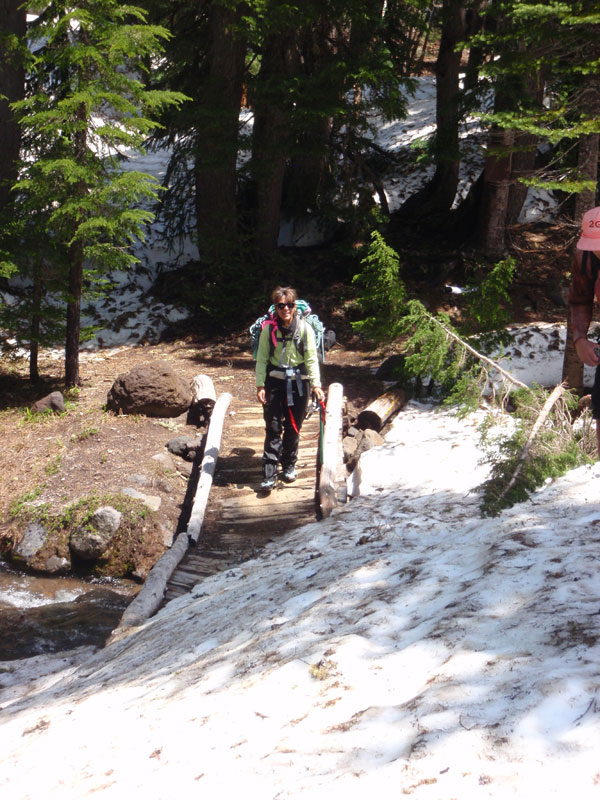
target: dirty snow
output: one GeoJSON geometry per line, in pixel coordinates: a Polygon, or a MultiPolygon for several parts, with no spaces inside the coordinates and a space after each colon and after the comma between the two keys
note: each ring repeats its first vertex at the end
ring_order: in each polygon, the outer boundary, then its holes
{"type": "Polygon", "coordinates": [[[449,413],[412,403],[398,417],[384,445],[363,455],[352,501],[327,520],[304,526],[270,545],[260,557],[206,580],[127,637],[98,652],[89,650],[2,664],[0,747],[4,756],[0,791],[5,798],[122,797],[139,793],[152,800],[193,796],[230,796],[242,790],[248,798],[351,798],[413,794],[418,798],[513,797],[597,797],[600,784],[600,690],[597,665],[600,657],[600,466],[578,468],[497,518],[480,518],[475,488],[485,476],[477,444],[478,413],[462,423],[449,413]]]}

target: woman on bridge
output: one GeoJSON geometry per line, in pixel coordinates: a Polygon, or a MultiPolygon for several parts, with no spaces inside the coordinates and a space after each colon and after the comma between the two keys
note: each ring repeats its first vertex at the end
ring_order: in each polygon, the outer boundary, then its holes
{"type": "Polygon", "coordinates": [[[314,333],[310,325],[298,316],[296,308],[297,293],[295,288],[278,286],[272,293],[272,302],[275,310],[273,319],[268,321],[261,330],[256,361],[256,375],[257,397],[263,408],[266,430],[263,457],[263,478],[260,489],[269,493],[275,485],[277,476],[277,464],[281,464],[283,481],[290,483],[296,480],[296,464],[300,430],[306,414],[309,396],[311,390],[319,402],[324,401],[324,393],[321,387],[319,365],[314,333]]]}

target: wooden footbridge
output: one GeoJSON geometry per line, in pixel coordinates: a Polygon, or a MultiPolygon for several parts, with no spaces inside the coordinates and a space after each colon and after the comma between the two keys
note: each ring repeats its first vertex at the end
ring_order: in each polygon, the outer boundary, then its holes
{"type": "Polygon", "coordinates": [[[264,429],[262,410],[258,404],[230,408],[231,396],[223,393],[213,403],[203,456],[194,487],[194,499],[187,529],[178,535],[172,546],[154,566],[137,596],[126,610],[113,638],[140,624],[166,602],[189,591],[205,577],[256,555],[267,542],[289,530],[330,514],[334,507],[345,500],[345,468],[342,462],[341,444],[343,387],[333,383],[329,388],[326,413],[317,411],[305,421],[301,431],[297,467],[298,477],[292,485],[281,482],[268,494],[260,491],[264,429]],[[226,441],[234,444],[221,446],[224,427],[227,431],[226,441]]]}

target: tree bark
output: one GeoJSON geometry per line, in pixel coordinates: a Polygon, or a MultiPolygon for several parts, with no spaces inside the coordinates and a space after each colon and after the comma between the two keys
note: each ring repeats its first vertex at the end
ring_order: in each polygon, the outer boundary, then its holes
{"type": "Polygon", "coordinates": [[[456,47],[465,34],[465,17],[464,0],[444,0],[442,11],[442,32],[438,56],[435,67],[436,83],[436,131],[435,154],[436,169],[430,189],[431,197],[429,202],[437,210],[449,210],[452,205],[457,191],[460,161],[459,144],[460,96],[459,77],[461,53],[456,47]]]}
{"type": "Polygon", "coordinates": [[[401,389],[396,389],[385,392],[368,405],[358,416],[357,421],[357,426],[362,429],[369,428],[378,432],[392,415],[406,404],[406,393],[401,389]]]}
{"type": "Polygon", "coordinates": [[[30,379],[33,383],[40,379],[38,363],[39,345],[39,340],[41,325],[41,307],[43,291],[41,272],[41,265],[37,263],[34,270],[32,292],[32,301],[30,347],[29,372],[30,379]]]}
{"type": "Polygon", "coordinates": [[[506,220],[510,188],[511,168],[511,150],[514,140],[514,131],[501,129],[494,125],[489,136],[489,153],[485,161],[481,228],[481,237],[484,253],[491,260],[496,260],[504,257],[506,246],[506,220]]]}
{"type": "Polygon", "coordinates": [[[435,67],[436,85],[436,130],[434,150],[435,172],[431,181],[421,190],[410,197],[400,209],[400,216],[416,216],[421,217],[451,210],[458,186],[460,160],[459,137],[459,124],[461,113],[461,96],[459,79],[461,52],[456,49],[459,43],[466,36],[465,17],[465,0],[443,0],[442,15],[442,33],[435,67]]]}
{"type": "Polygon", "coordinates": [[[80,324],[80,313],[83,282],[83,247],[81,241],[77,240],[70,246],[69,254],[68,293],[65,342],[65,381],[67,388],[80,385],[79,364],[80,324]]]}
{"type": "Polygon", "coordinates": [[[253,100],[255,115],[252,144],[252,172],[256,186],[256,211],[255,244],[258,256],[268,256],[277,246],[280,224],[280,216],[285,168],[291,142],[289,97],[282,90],[282,85],[297,69],[296,33],[291,31],[267,37],[264,48],[259,81],[260,89],[253,100]]]}
{"type": "Polygon", "coordinates": [[[195,176],[195,199],[200,257],[219,273],[220,267],[229,263],[237,245],[238,235],[236,197],[236,164],[238,152],[239,112],[242,98],[246,43],[239,30],[243,6],[231,9],[212,2],[210,12],[209,74],[199,100],[200,107],[194,172],[195,176]]]}
{"type": "Polygon", "coordinates": [[[342,416],[343,386],[337,382],[329,386],[323,442],[323,458],[319,479],[319,499],[322,516],[327,518],[338,504],[337,490],[339,479],[339,468],[343,463],[341,435],[342,431],[342,416]]]}
{"type": "MultiPolygon", "coordinates": [[[[84,248],[83,241],[77,236],[78,220],[73,218],[72,225],[72,232],[73,240],[69,248],[69,260],[67,294],[67,304],[65,346],[65,382],[67,387],[80,386],[79,363],[80,323],[81,300],[83,288],[83,276],[84,248]]],[[[79,130],[74,135],[74,147],[76,159],[81,165],[85,165],[86,153],[87,135],[85,130],[79,130]]],[[[77,112],[79,120],[83,122],[87,119],[87,112],[84,104],[81,104],[77,112]]],[[[87,191],[86,185],[80,181],[75,190],[82,197],[87,191]]]]}
{"type": "Polygon", "coordinates": [[[190,544],[197,544],[206,509],[209,494],[212,483],[220,446],[223,427],[225,419],[225,414],[232,398],[231,394],[225,393],[218,398],[213,410],[205,444],[204,455],[201,466],[200,477],[187,529],[187,534],[190,544]]]}
{"type": "Polygon", "coordinates": [[[26,31],[26,10],[20,0],[0,0],[0,171],[0,212],[9,204],[11,188],[17,177],[17,164],[19,156],[21,135],[20,128],[14,118],[9,104],[23,98],[25,77],[22,61],[14,46],[16,38],[24,38],[26,31]]]}

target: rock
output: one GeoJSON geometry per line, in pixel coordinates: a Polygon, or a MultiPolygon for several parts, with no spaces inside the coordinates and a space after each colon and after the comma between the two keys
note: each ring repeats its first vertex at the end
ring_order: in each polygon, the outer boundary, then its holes
{"type": "Polygon", "coordinates": [[[128,373],[117,378],[107,396],[107,409],[118,413],[137,414],[160,417],[177,417],[188,409],[191,399],[190,387],[187,382],[176,373],[168,362],[160,360],[137,366],[128,373]]]}
{"type": "Polygon", "coordinates": [[[91,528],[79,529],[73,532],[70,541],[71,552],[78,558],[85,561],[93,561],[101,557],[107,549],[113,537],[120,527],[122,513],[109,506],[97,508],[90,521],[91,528]]]}
{"type": "Polygon", "coordinates": [[[129,487],[122,489],[122,493],[135,499],[137,499],[144,503],[151,511],[156,511],[160,508],[161,502],[161,498],[157,496],[143,494],[135,489],[129,487]]]}
{"type": "Polygon", "coordinates": [[[19,543],[13,549],[13,558],[29,561],[37,555],[44,545],[48,537],[48,532],[39,522],[32,522],[27,525],[24,534],[19,543]]]}
{"type": "Polygon", "coordinates": [[[388,382],[401,380],[405,375],[404,371],[405,357],[403,354],[395,354],[384,360],[375,373],[375,377],[380,380],[388,382]]]}
{"type": "Polygon", "coordinates": [[[374,447],[379,446],[385,443],[384,439],[380,434],[375,431],[370,429],[366,429],[358,444],[358,451],[359,455],[368,450],[374,447]]]}
{"type": "Polygon", "coordinates": [[[175,464],[171,456],[167,453],[159,453],[152,456],[152,459],[156,461],[163,467],[167,470],[171,471],[175,471],[175,464]]]}
{"type": "Polygon", "coordinates": [[[204,438],[180,436],[172,439],[167,442],[166,446],[169,452],[188,461],[194,461],[197,456],[203,452],[204,438]]]}
{"type": "Polygon", "coordinates": [[[91,519],[92,526],[102,535],[110,540],[118,530],[120,526],[122,517],[122,513],[110,506],[104,506],[98,508],[94,513],[91,519]]]}
{"type": "Polygon", "coordinates": [[[170,528],[161,522],[159,522],[159,528],[162,534],[162,540],[165,547],[169,548],[172,546],[175,535],[175,527],[170,528]]]}
{"type": "Polygon", "coordinates": [[[59,391],[55,391],[33,403],[30,410],[36,413],[40,413],[50,409],[59,413],[63,413],[65,409],[63,394],[59,391]]]}
{"type": "Polygon", "coordinates": [[[50,574],[65,574],[69,572],[71,565],[68,559],[54,555],[47,559],[44,565],[44,571],[50,574]]]}
{"type": "Polygon", "coordinates": [[[332,349],[336,342],[336,332],[330,329],[325,330],[323,339],[324,343],[324,348],[326,352],[332,349]]]}
{"type": "Polygon", "coordinates": [[[353,465],[355,462],[355,455],[357,451],[358,447],[358,443],[356,437],[348,436],[343,438],[342,445],[343,449],[344,463],[353,465]]]}
{"type": "Polygon", "coordinates": [[[107,548],[109,542],[100,534],[97,531],[88,529],[78,529],[72,533],[70,540],[70,549],[74,556],[84,561],[93,561],[101,557],[107,548]]]}
{"type": "Polygon", "coordinates": [[[193,470],[193,464],[186,461],[180,461],[177,466],[177,472],[184,477],[189,479],[192,474],[193,470]]]}

